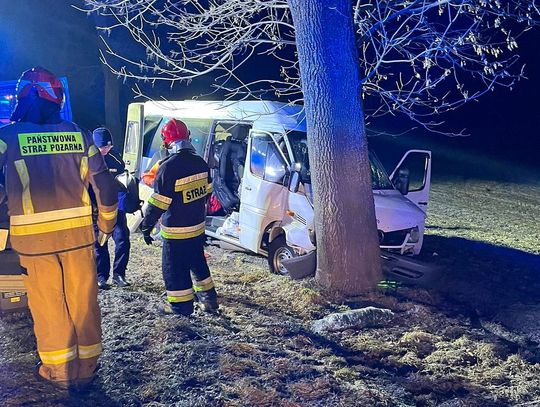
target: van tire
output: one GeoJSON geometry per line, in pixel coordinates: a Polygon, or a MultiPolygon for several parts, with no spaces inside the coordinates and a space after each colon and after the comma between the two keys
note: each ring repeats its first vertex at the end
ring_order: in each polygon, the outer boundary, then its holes
{"type": "Polygon", "coordinates": [[[297,257],[297,255],[291,247],[287,245],[286,240],[284,235],[280,235],[273,240],[272,241],[269,246],[268,255],[268,261],[270,269],[272,273],[281,275],[288,276],[288,272],[281,264],[281,260],[290,258],[297,257]]]}

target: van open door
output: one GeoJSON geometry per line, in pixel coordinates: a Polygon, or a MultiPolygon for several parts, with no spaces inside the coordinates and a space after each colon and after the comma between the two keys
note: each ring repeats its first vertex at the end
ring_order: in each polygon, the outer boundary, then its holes
{"type": "Polygon", "coordinates": [[[416,205],[424,212],[427,213],[431,178],[431,151],[423,150],[409,150],[404,155],[390,176],[390,178],[395,187],[406,197],[416,205]]]}
{"type": "Polygon", "coordinates": [[[127,121],[123,154],[123,158],[127,170],[138,178],[140,178],[141,174],[139,174],[139,164],[142,157],[144,122],[144,103],[131,103],[128,107],[127,121]]]}

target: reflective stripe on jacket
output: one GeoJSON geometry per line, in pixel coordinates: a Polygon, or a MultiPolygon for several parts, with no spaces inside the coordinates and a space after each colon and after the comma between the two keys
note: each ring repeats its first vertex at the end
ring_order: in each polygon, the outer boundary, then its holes
{"type": "Polygon", "coordinates": [[[91,135],[70,122],[63,121],[57,124],[47,124],[41,125],[24,122],[13,123],[0,129],[0,168],[5,167],[5,174],[9,206],[11,244],[16,251],[24,255],[36,255],[54,253],[80,248],[93,244],[95,237],[92,226],[91,207],[88,187],[91,182],[96,195],[99,211],[98,224],[101,231],[111,233],[116,222],[117,204],[117,190],[98,149],[93,143],[91,135]]]}
{"type": "Polygon", "coordinates": [[[142,226],[143,231],[152,228],[162,214],[161,235],[167,239],[189,239],[205,234],[205,208],[207,197],[212,191],[212,186],[209,168],[204,159],[197,155],[192,148],[183,148],[163,160],[159,166],[154,185],[154,192],[148,200],[149,205],[142,226]]]}

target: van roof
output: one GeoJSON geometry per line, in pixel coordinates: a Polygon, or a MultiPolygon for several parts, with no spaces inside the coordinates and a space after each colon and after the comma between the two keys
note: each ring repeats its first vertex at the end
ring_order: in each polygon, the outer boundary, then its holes
{"type": "Polygon", "coordinates": [[[144,116],[161,116],[179,118],[208,118],[216,120],[229,120],[253,122],[253,129],[281,132],[294,130],[306,132],[305,116],[303,106],[271,101],[199,101],[187,100],[185,101],[150,101],[144,103],[144,116]]]}

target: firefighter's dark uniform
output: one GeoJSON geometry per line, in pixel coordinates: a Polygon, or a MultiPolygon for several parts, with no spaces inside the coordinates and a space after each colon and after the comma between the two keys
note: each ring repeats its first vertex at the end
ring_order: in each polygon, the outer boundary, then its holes
{"type": "Polygon", "coordinates": [[[192,312],[195,293],[199,294],[212,293],[215,297],[215,289],[204,254],[205,210],[206,199],[213,190],[208,165],[190,146],[182,149],[163,160],[157,173],[154,185],[154,192],[148,201],[149,205],[141,227],[147,235],[161,215],[161,235],[163,239],[162,266],[164,280],[167,292],[167,299],[173,311],[180,314],[188,315],[192,312]]]}
{"type": "Polygon", "coordinates": [[[37,340],[38,353],[43,364],[38,372],[43,378],[62,383],[81,382],[94,376],[98,357],[102,351],[100,313],[97,301],[96,273],[93,247],[95,238],[92,222],[92,208],[87,188],[91,183],[96,194],[99,209],[98,226],[103,233],[111,233],[116,222],[117,196],[113,181],[97,148],[93,143],[91,135],[70,122],[59,120],[53,124],[38,124],[22,121],[0,128],[0,168],[5,166],[10,220],[10,236],[12,247],[19,253],[37,340]]]}
{"type": "MultiPolygon", "coordinates": [[[[125,209],[123,205],[126,193],[124,192],[119,192],[118,197],[118,209],[117,222],[113,232],[112,237],[115,243],[115,254],[113,266],[113,280],[117,275],[125,279],[126,270],[129,259],[130,247],[130,234],[127,222],[125,209]]],[[[111,265],[108,244],[100,245],[97,241],[95,245],[98,281],[107,281],[110,274],[111,265]]],[[[122,174],[125,170],[125,164],[121,157],[113,148],[103,157],[106,165],[113,177],[122,174]]]]}

